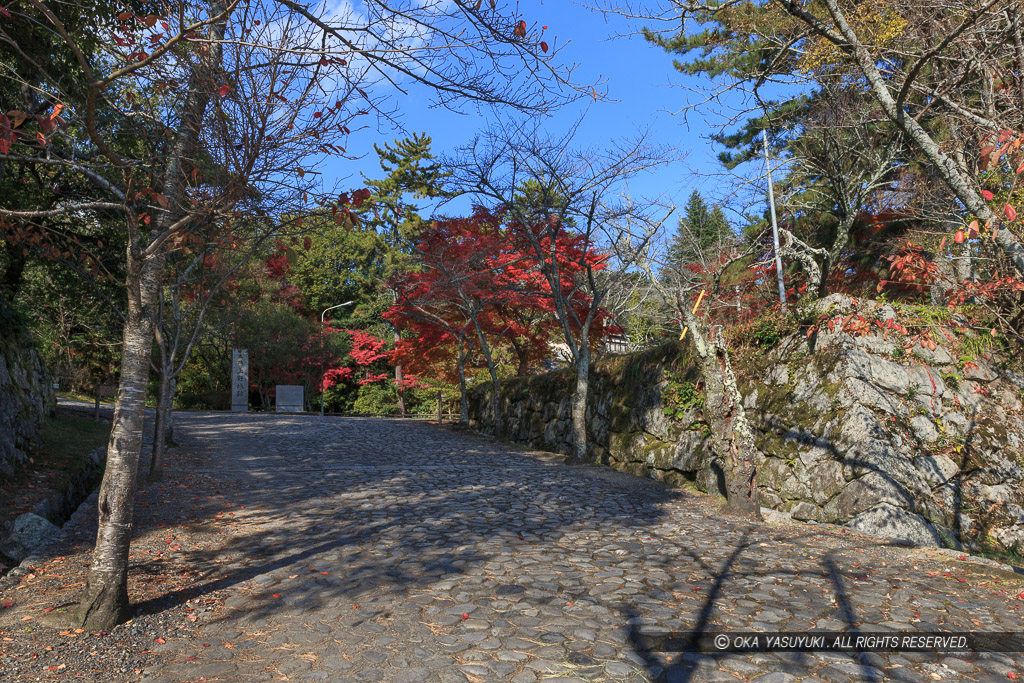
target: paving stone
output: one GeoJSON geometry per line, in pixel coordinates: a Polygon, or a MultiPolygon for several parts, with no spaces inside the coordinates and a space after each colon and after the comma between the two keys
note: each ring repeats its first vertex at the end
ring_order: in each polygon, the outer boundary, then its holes
{"type": "Polygon", "coordinates": [[[237,672],[238,667],[232,663],[214,663],[189,670],[189,678],[232,678],[237,672]]]}
{"type": "Polygon", "coordinates": [[[521,662],[528,659],[529,655],[519,652],[504,650],[495,653],[495,657],[500,661],[517,662],[521,662]]]}
{"type": "Polygon", "coordinates": [[[487,665],[491,672],[500,678],[505,679],[517,671],[519,667],[518,665],[508,662],[499,662],[491,662],[487,665]]]}
{"type": "Polygon", "coordinates": [[[458,667],[465,673],[474,676],[486,676],[490,675],[490,670],[487,666],[480,664],[468,664],[458,667]]]}
{"type": "Polygon", "coordinates": [[[775,672],[771,673],[765,674],[752,679],[751,683],[792,683],[799,679],[789,673],[775,672]]]}
{"type": "Polygon", "coordinates": [[[930,676],[918,671],[904,667],[895,667],[886,670],[886,674],[889,680],[906,681],[909,683],[923,683],[927,681],[935,680],[930,676]]]}
{"type": "Polygon", "coordinates": [[[816,676],[829,683],[848,683],[852,680],[858,680],[850,676],[850,674],[831,665],[828,665],[814,672],[816,676]]]}
{"type": "MultiPolygon", "coordinates": [[[[719,670],[714,670],[706,673],[700,673],[696,678],[707,683],[737,683],[738,680],[736,676],[728,672],[719,670]]],[[[807,681],[807,679],[802,679],[803,681],[807,681]]]]}
{"type": "Polygon", "coordinates": [[[545,673],[553,673],[563,671],[566,667],[566,665],[560,662],[550,660],[539,659],[529,661],[526,665],[529,669],[545,673]]]}

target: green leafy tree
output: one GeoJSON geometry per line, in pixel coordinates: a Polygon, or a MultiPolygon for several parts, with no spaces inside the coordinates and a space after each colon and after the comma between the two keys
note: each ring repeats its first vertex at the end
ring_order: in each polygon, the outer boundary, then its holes
{"type": "Polygon", "coordinates": [[[247,348],[250,353],[250,383],[256,386],[264,409],[270,409],[270,392],[276,384],[304,384],[308,390],[314,383],[319,371],[319,361],[317,355],[317,331],[313,322],[302,316],[287,304],[264,297],[235,311],[232,329],[234,340],[238,348],[247,348]]]}
{"type": "MultiPolygon", "coordinates": [[[[325,308],[347,301],[354,301],[361,305],[367,305],[379,296],[380,283],[385,279],[385,256],[387,246],[379,233],[373,226],[362,223],[356,226],[340,225],[328,215],[316,215],[305,220],[304,228],[308,231],[301,248],[290,249],[294,262],[289,273],[290,281],[302,291],[305,307],[310,314],[318,317],[325,308]]],[[[336,319],[351,315],[355,308],[343,308],[332,313],[336,319]]]]}

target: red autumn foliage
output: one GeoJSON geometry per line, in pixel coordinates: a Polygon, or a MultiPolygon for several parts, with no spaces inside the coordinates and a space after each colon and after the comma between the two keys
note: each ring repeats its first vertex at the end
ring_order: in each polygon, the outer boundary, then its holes
{"type": "Polygon", "coordinates": [[[324,373],[321,387],[321,391],[325,391],[337,384],[348,382],[352,377],[354,373],[352,368],[348,367],[328,368],[324,373]]]}
{"type": "MultiPolygon", "coordinates": [[[[424,228],[417,250],[423,267],[416,272],[400,274],[389,283],[398,294],[396,302],[384,316],[393,323],[416,334],[414,339],[402,339],[393,359],[419,371],[450,364],[456,356],[460,337],[465,347],[478,344],[474,318],[491,346],[507,346],[516,358],[519,374],[529,372],[550,354],[549,341],[560,332],[555,314],[555,301],[541,267],[521,234],[522,226],[506,224],[502,213],[477,206],[469,217],[441,219],[424,228]]],[[[594,250],[585,251],[581,236],[565,230],[559,232],[554,248],[562,274],[563,293],[569,304],[585,312],[590,301],[573,280],[582,271],[581,261],[587,260],[603,269],[605,259],[594,250]]],[[[607,314],[602,311],[595,319],[590,333],[595,341],[612,328],[604,326],[607,314]]],[[[541,226],[533,226],[539,236],[541,226]]]]}
{"type": "Polygon", "coordinates": [[[368,366],[379,360],[387,358],[386,342],[363,330],[346,329],[346,332],[351,336],[352,344],[349,356],[360,366],[368,366]]]}

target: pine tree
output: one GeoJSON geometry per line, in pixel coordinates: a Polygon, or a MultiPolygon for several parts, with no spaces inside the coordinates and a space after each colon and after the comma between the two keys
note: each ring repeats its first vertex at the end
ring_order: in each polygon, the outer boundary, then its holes
{"type": "MultiPolygon", "coordinates": [[[[385,177],[379,180],[366,179],[366,184],[371,190],[368,212],[373,212],[373,220],[368,223],[377,230],[382,245],[378,267],[386,278],[415,269],[412,259],[414,248],[421,235],[423,220],[419,213],[420,207],[407,199],[408,194],[414,199],[434,199],[450,196],[443,187],[445,180],[451,173],[443,169],[431,152],[431,138],[423,132],[381,147],[374,145],[385,177]]],[[[404,377],[401,363],[395,365],[395,385],[401,388],[404,377]]],[[[400,389],[397,395],[399,414],[405,415],[405,401],[400,389]]],[[[396,346],[400,339],[400,330],[393,328],[393,336],[396,346]]]]}
{"type": "Polygon", "coordinates": [[[680,219],[676,234],[673,238],[668,251],[669,264],[676,268],[689,264],[699,263],[706,260],[708,255],[719,245],[725,243],[733,234],[724,213],[719,205],[715,204],[709,207],[699,192],[695,189],[691,194],[684,209],[684,214],[680,219]]]}
{"type": "Polygon", "coordinates": [[[374,145],[385,175],[381,180],[364,179],[372,194],[367,204],[374,217],[368,221],[378,230],[387,246],[385,253],[385,269],[387,276],[408,267],[408,256],[419,237],[423,220],[419,213],[421,207],[408,199],[435,199],[451,196],[444,188],[445,179],[452,173],[443,169],[431,152],[431,138],[423,132],[381,147],[374,145]]]}

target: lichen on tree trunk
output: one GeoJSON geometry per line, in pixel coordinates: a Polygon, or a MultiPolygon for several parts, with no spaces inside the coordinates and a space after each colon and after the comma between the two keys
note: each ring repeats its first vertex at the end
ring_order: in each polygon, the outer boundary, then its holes
{"type": "Polygon", "coordinates": [[[761,519],[756,483],[756,462],[757,452],[752,429],[746,417],[742,399],[720,328],[704,327],[689,310],[683,310],[684,317],[695,348],[698,367],[704,386],[705,399],[703,409],[705,418],[711,430],[710,438],[715,461],[721,469],[726,494],[725,513],[755,520],[761,519]]]}

